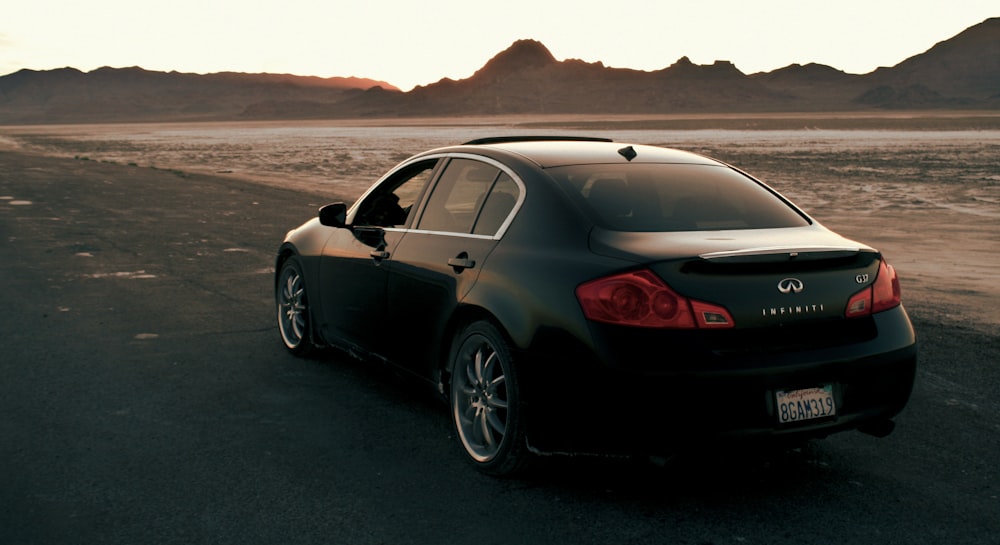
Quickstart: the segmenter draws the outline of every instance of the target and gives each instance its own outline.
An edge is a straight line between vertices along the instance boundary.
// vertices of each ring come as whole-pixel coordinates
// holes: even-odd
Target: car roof
[[[556,137],[541,137],[534,139],[527,137],[523,140],[507,137],[472,141],[471,145],[481,149],[485,148],[519,155],[530,160],[543,168],[572,165],[588,164],[639,163],[671,163],[698,164],[720,166],[719,162],[691,152],[656,146],[615,142],[603,139],[582,139],[578,138],[560,139]]]

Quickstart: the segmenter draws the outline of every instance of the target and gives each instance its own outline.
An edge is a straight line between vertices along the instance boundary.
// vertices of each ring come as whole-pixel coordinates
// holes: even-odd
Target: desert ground
[[[691,119],[482,119],[345,123],[189,124],[0,127],[0,492],[0,541],[7,543],[662,543],[944,543],[995,544],[1000,533],[1000,402],[1000,158],[998,116],[959,112],[911,117],[806,117]],[[686,148],[728,161],[767,181],[830,228],[881,249],[900,272],[904,301],[921,343],[917,382],[895,432],[884,440],[847,432],[782,453],[719,452],[705,458],[673,460],[661,467],[589,460],[565,460],[525,479],[490,479],[463,465],[443,407],[399,378],[339,356],[303,361],[285,353],[273,319],[273,253],[286,230],[311,217],[323,202],[355,199],[380,173],[415,151],[492,134],[568,132]]]
[[[254,183],[296,189],[331,200],[352,201],[385,171],[414,152],[484,136],[502,134],[584,134],[687,149],[730,162],[770,184],[831,229],[882,250],[900,273],[906,303],[922,314],[953,320],[967,327],[995,333],[1000,327],[1000,115],[996,112],[931,111],[915,112],[690,116],[623,116],[595,118],[576,116],[225,123],[22,126],[0,127],[0,149],[176,171],[214,174]]]

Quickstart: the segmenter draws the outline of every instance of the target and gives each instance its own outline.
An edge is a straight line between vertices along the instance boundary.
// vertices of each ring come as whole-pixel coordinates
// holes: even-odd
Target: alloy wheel
[[[306,342],[308,310],[305,294],[304,281],[297,267],[291,263],[287,263],[282,270],[277,289],[277,297],[278,319],[280,332],[285,345],[292,350],[296,350]]]
[[[509,404],[505,366],[500,355],[489,339],[479,333],[467,337],[457,352],[453,378],[452,402],[457,430],[461,440],[469,455],[478,462],[488,462],[497,456],[507,432]]]

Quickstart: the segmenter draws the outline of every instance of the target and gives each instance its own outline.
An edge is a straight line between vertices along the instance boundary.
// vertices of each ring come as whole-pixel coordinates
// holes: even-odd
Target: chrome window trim
[[[406,229],[401,231],[420,233],[488,240],[500,240],[504,235],[519,211],[525,198],[526,189],[524,183],[516,173],[501,162],[481,155],[461,152],[440,154],[440,157],[446,157],[450,159],[468,159],[488,164],[495,167],[510,177],[518,187],[519,193],[514,206],[495,234],[491,235],[480,235],[469,233],[461,233],[445,231],[436,231],[417,229]],[[421,208],[421,217],[424,212]],[[420,218],[416,218],[418,224]]]
[[[501,236],[495,235],[480,235],[468,233],[460,233],[444,231],[425,230],[415,229],[389,228],[384,228],[385,231],[392,232],[422,234],[466,238],[486,240],[499,240]]]

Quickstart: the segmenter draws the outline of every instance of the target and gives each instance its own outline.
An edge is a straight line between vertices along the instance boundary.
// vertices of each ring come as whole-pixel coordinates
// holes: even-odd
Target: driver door
[[[370,353],[381,353],[380,346],[385,344],[383,327],[387,308],[386,291],[388,275],[396,249],[403,237],[425,187],[433,175],[438,159],[429,159],[405,166],[390,175],[366,193],[353,208],[347,219],[349,228],[337,230],[324,247],[320,262],[320,293],[323,321],[321,325],[325,337],[351,348],[359,348]]]

